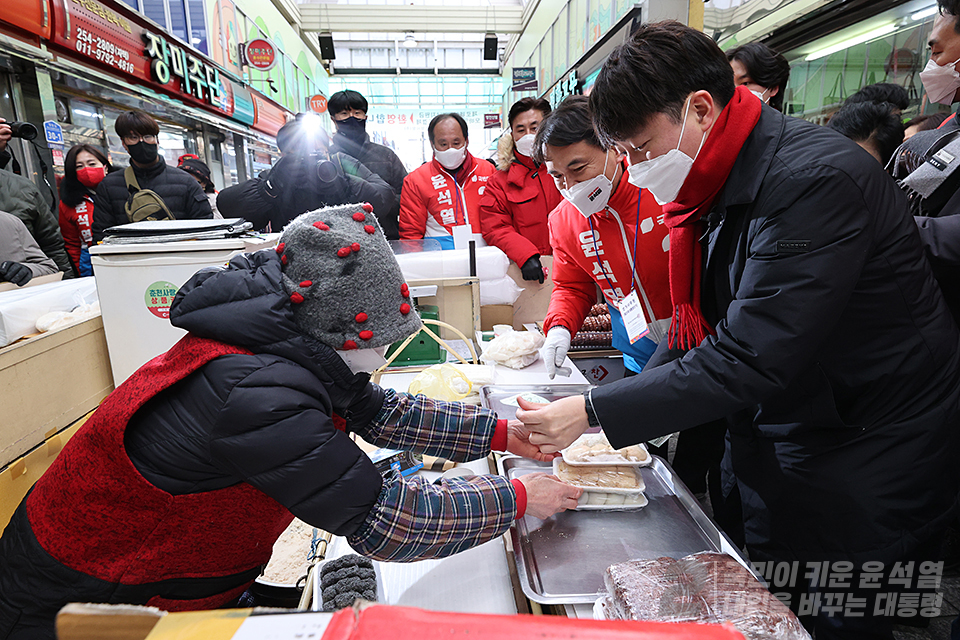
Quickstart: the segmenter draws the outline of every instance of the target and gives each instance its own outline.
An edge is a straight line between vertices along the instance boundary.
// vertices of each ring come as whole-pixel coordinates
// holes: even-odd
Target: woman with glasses
[[[166,164],[158,149],[159,125],[150,115],[139,111],[130,111],[122,114],[117,118],[115,129],[130,157],[133,181],[126,171],[117,171],[104,177],[97,188],[94,204],[93,238],[96,242],[103,238],[105,229],[131,222],[126,211],[126,205],[137,189],[154,191],[175,219],[213,218],[213,214],[208,200],[198,182],[186,172]]]

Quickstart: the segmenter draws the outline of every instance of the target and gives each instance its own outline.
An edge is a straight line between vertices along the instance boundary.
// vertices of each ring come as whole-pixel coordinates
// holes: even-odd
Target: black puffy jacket
[[[22,221],[45,255],[55,262],[60,271],[64,273],[64,278],[74,278],[73,267],[66,253],[57,217],[50,209],[42,195],[33,182],[28,179],[5,170],[0,170],[0,211],[5,211],[14,215]]]
[[[313,175],[303,184],[285,184],[286,176],[275,176],[276,165],[258,177],[222,190],[217,196],[217,208],[225,218],[239,217],[251,222],[256,230],[265,229],[269,223],[273,232],[280,232],[285,225],[300,214],[327,206],[366,202],[371,204],[385,234],[389,239],[398,237],[396,218],[391,222],[387,214],[395,208],[395,197],[391,188],[385,181],[353,158],[336,152],[330,157],[337,167],[338,175],[331,183],[323,183]]]
[[[133,167],[140,188],[154,191],[160,196],[173,215],[178,219],[201,219],[214,217],[206,195],[195,178],[180,169],[166,165],[164,158],[160,155],[158,163],[148,168]],[[93,238],[96,242],[103,238],[105,229],[114,226],[128,224],[129,220],[125,211],[125,205],[130,197],[123,170],[118,170],[109,174],[102,180],[97,189],[94,202]]]

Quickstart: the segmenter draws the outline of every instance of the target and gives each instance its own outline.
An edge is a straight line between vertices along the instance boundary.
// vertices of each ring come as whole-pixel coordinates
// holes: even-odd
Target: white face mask
[[[705,140],[706,131],[702,137],[696,156],[692,158],[680,150],[690,104],[689,100],[685,109],[678,147],[669,151],[663,155],[628,166],[629,182],[639,188],[649,190],[654,196],[658,204],[662,205],[674,201],[683,185]]]
[[[464,162],[466,155],[466,145],[460,148],[454,148],[452,147],[442,151],[434,150],[434,157],[442,166],[449,170],[453,170],[459,168]]]
[[[602,173],[590,179],[578,183],[569,188],[561,189],[561,195],[567,200],[586,218],[605,209],[609,201],[612,191],[612,181],[605,176],[609,154],[607,152]]]
[[[767,100],[766,95],[769,91],[769,89],[766,89],[762,92],[751,90],[754,95],[758,97],[763,103],[768,103],[768,98]]]
[[[919,75],[929,98],[933,102],[948,105],[952,104],[955,95],[960,86],[960,74],[954,67],[960,60],[950,64],[939,65],[930,58],[923,71]]]
[[[380,347],[368,349],[341,350],[337,350],[337,353],[349,367],[353,373],[371,373],[386,362],[385,355],[387,349],[389,345],[385,345]]]
[[[527,157],[532,157],[533,146],[535,138],[535,134],[527,134],[515,141],[515,149],[521,154]]]

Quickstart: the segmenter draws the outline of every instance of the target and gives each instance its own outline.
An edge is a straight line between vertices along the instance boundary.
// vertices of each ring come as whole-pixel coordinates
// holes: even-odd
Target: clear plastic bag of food
[[[607,593],[598,609],[609,619],[639,620],[673,622],[730,623],[748,640],[775,639],[780,640],[811,640],[809,635],[794,614],[775,597],[734,558],[723,553],[701,552],[678,559],[664,557],[651,560],[636,560],[610,565],[603,574]]]
[[[638,468],[634,466],[598,466],[588,467],[567,465],[562,459],[556,458],[553,462],[555,475],[563,482],[588,490],[602,490],[606,492],[633,494],[643,491],[645,486]]]
[[[532,331],[512,331],[512,330],[496,337],[487,344],[480,359],[484,362],[500,364],[515,369],[521,369],[534,363],[539,357],[539,350],[544,342],[544,336],[538,332]]]
[[[637,466],[646,465],[651,462],[651,458],[645,447],[641,444],[633,445],[620,449],[613,449],[604,433],[582,435],[568,447],[561,451],[564,462],[572,466],[629,465]]]
[[[434,365],[419,373],[410,383],[407,391],[412,394],[422,394],[432,399],[446,401],[457,401],[461,400],[470,394],[472,389],[472,384],[467,377],[451,364],[446,363],[438,365]]]

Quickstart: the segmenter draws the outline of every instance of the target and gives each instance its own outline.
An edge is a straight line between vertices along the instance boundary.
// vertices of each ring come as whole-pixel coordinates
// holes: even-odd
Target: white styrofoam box
[[[169,307],[178,289],[201,268],[224,265],[235,255],[244,251],[244,242],[238,239],[142,245],[102,245],[91,248],[91,260],[96,278],[107,345],[116,387],[142,365],[171,348],[186,332],[170,324]]]
[[[444,250],[402,254],[396,257],[406,280],[428,280],[438,278],[454,278],[469,277],[469,250]],[[477,276],[481,282],[500,279],[506,277],[507,269],[510,263],[509,258],[497,247],[488,246],[476,248],[476,260]]]
[[[62,281],[11,291],[0,292],[0,346],[4,346],[27,335],[37,332],[36,325],[37,319],[50,312],[69,311],[80,305],[95,303],[98,298],[97,285],[94,278],[87,277]]]

